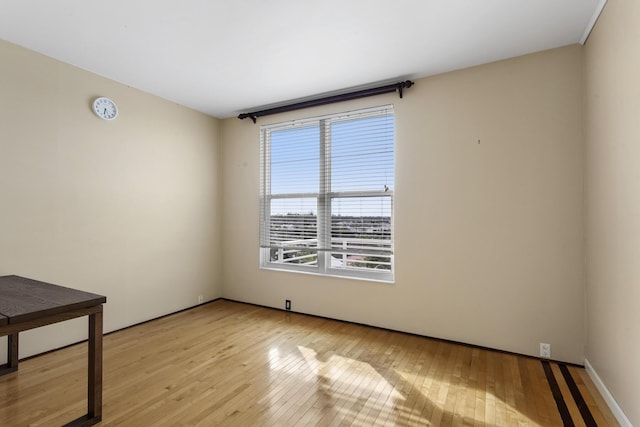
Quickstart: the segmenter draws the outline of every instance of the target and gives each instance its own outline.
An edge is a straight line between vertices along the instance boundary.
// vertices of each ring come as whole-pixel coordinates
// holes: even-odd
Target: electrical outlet
[[[547,343],[540,343],[540,357],[547,358],[551,358],[551,345]]]
[[[199,295],[198,298],[198,304],[203,304],[203,295]]]
[[[291,309],[291,300],[285,300],[285,310],[290,311]]]

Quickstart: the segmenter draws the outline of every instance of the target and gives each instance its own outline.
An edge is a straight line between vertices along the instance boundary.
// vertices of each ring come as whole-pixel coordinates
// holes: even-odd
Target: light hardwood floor
[[[104,363],[103,426],[296,426],[300,425],[413,426],[563,426],[562,420],[541,362],[535,359],[481,349],[358,325],[221,300],[108,335],[104,339]],[[22,361],[19,372],[0,377],[0,426],[58,426],[86,413],[86,345],[81,344]],[[568,368],[598,426],[617,425],[584,370],[577,367]],[[575,426],[585,425],[557,364],[550,364]]]

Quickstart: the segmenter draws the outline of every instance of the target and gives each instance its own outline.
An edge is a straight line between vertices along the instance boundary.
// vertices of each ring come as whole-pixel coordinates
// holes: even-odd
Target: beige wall
[[[640,304],[640,169],[640,28],[640,3],[635,0],[609,0],[594,30],[586,43],[584,61],[586,89],[586,197],[587,276],[587,339],[586,358],[633,425],[640,426]]]
[[[293,310],[538,356],[540,342],[552,343],[552,358],[578,363],[583,363],[584,321],[583,232],[583,178],[581,46],[563,48],[419,80],[401,100],[394,94],[262,118],[257,125],[248,120],[227,119],[222,123],[223,197],[223,295],[227,298],[281,308],[285,299],[292,299]],[[393,102],[396,110],[397,130],[395,219],[396,241],[396,281],[393,285],[262,270],[258,269],[259,125],[268,123]]]
[[[219,126],[217,120],[5,42],[0,43],[0,275],[15,274],[56,283],[106,295],[105,332],[195,305],[199,294],[209,299],[221,296],[220,269],[220,207]],[[43,328],[21,334],[21,357],[53,348],[86,338],[86,319],[81,319]],[[100,121],[91,111],[90,102],[98,95],[108,96],[116,101],[120,109],[119,117],[113,122]],[[0,349],[7,341],[1,338]]]
[[[223,122],[15,46],[0,41],[0,124],[3,134],[0,144],[0,274],[19,274],[108,295],[104,330],[112,330],[196,304],[198,294],[211,299],[219,296],[281,308],[285,298],[292,300],[294,310],[528,354],[538,355],[538,342],[551,342],[554,359],[583,363],[584,319],[582,197],[583,180],[581,47],[572,46],[419,80],[401,101],[394,94],[259,119],[258,125],[230,118]],[[258,201],[259,124],[387,103],[394,103],[397,116],[396,281],[395,285],[258,270]],[[22,334],[21,357],[85,338],[85,322],[78,320]],[[119,105],[121,114],[113,123],[99,120],[90,111],[90,101],[97,95],[111,96]]]

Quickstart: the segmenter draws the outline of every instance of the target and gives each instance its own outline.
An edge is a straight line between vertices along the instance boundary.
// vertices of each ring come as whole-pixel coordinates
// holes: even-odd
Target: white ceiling
[[[216,117],[229,117],[245,111],[347,89],[422,77],[579,42],[585,38],[606,0],[199,0],[0,0],[0,38]]]

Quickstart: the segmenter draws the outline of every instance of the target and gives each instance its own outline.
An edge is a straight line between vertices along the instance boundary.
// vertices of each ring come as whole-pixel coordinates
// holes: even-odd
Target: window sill
[[[307,275],[319,276],[328,278],[347,279],[388,284],[395,284],[393,273],[388,273],[362,272],[358,271],[329,269],[327,273],[322,273],[317,270],[317,268],[311,267],[306,268],[301,266],[289,267],[275,263],[269,263],[260,266],[260,270],[266,270],[291,273],[297,273]]]

